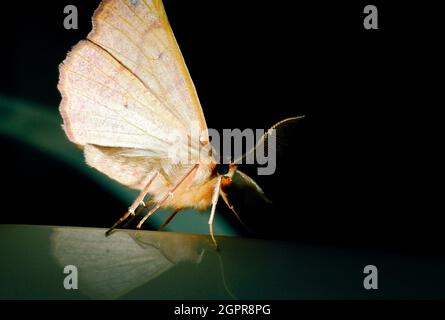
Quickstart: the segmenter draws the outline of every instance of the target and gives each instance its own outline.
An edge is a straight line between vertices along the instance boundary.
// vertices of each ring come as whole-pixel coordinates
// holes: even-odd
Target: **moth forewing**
[[[161,1],[151,0],[138,1],[114,0],[103,0],[93,16],[93,29],[85,40],[76,45],[60,67],[60,79],[58,87],[62,95],[60,110],[64,121],[64,129],[69,139],[84,149],[87,163],[112,178],[128,186],[143,191],[128,211],[131,215],[148,191],[158,203],[155,207],[167,204],[181,206],[194,200],[184,195],[187,190],[176,185],[184,176],[191,165],[195,164],[200,143],[208,143],[207,128],[201,107],[192,81],[168,21]],[[209,164],[207,160],[187,183],[191,189],[205,188],[211,169],[205,169]],[[172,147],[189,152],[188,165],[176,165],[184,160],[178,158],[173,164],[168,152]],[[192,124],[199,128],[198,140],[189,145],[188,138],[193,131]],[[172,188],[183,196],[172,202],[168,195]],[[177,132],[183,140],[177,142],[172,132]],[[200,208],[211,203],[211,199],[199,203]],[[155,172],[157,179],[150,179]]]

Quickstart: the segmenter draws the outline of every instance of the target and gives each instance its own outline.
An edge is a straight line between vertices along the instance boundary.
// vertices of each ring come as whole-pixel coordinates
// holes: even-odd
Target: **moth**
[[[63,128],[69,140],[83,149],[87,164],[130,188],[141,191],[126,213],[107,231],[107,236],[114,229],[147,209],[148,213],[139,222],[137,229],[160,208],[173,208],[174,211],[161,228],[171,221],[182,208],[192,207],[202,211],[211,207],[209,222],[210,236],[216,247],[213,226],[216,205],[220,196],[232,211],[239,217],[229,200],[226,192],[235,174],[247,185],[264,194],[260,187],[250,177],[238,170],[236,163],[220,164],[213,155],[205,118],[194,86],[160,0],[103,0],[92,17],[93,28],[86,38],[73,47],[60,67],[60,76],[58,87],[62,97],[60,112],[63,119]],[[172,161],[168,152],[173,146],[187,151],[187,161]],[[189,139],[192,125],[197,125],[200,139]],[[178,131],[183,138],[179,142],[172,137],[172,130]],[[145,201],[147,194],[151,196],[149,201]]]

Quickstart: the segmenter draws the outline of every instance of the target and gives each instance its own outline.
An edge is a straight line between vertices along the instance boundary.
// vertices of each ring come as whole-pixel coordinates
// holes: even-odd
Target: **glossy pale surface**
[[[445,297],[444,260],[424,257],[416,257],[324,247],[303,246],[281,242],[225,237],[217,238],[222,250],[216,253],[211,246],[207,236],[143,231],[118,231],[108,238],[103,237],[105,229],[35,226],[1,225],[0,230],[0,252],[2,259],[0,266],[0,298],[55,298],[59,299],[100,298],[143,299],[230,299],[234,297],[241,299],[300,299],[353,298],[357,299],[380,298],[432,298]],[[363,267],[368,264],[373,264],[379,267],[379,289],[375,291],[363,290]],[[79,272],[79,290],[65,290],[63,286],[63,267],[68,264],[77,265]]]

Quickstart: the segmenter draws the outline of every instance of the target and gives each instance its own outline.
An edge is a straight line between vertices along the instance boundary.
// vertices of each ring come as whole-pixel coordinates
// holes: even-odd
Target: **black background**
[[[240,213],[258,237],[284,238],[305,243],[366,247],[443,255],[443,162],[440,155],[443,144],[441,117],[443,82],[439,45],[442,40],[435,15],[439,10],[431,5],[401,2],[371,2],[379,8],[379,30],[363,29],[364,2],[317,1],[307,2],[277,1],[239,1],[235,2],[194,0],[190,1],[164,1],[167,13],[197,89],[209,128],[267,128],[288,116],[305,115],[288,140],[275,175],[255,177],[255,168],[242,168],[257,180],[274,204],[274,208],[259,204]],[[57,65],[64,59],[67,51],[90,31],[92,14],[99,1],[59,1],[52,3],[21,1],[8,3],[0,12],[1,51],[0,93],[27,98],[57,108],[60,98],[56,86],[58,79]],[[97,226],[108,226],[117,218],[108,212],[123,212],[128,204],[120,203],[94,184],[63,165],[1,137],[2,180],[1,222]],[[79,10],[79,30],[64,30],[63,25],[63,7],[73,3]],[[94,216],[79,215],[86,205],[99,213]],[[62,206],[65,214],[57,214]],[[48,193],[52,200],[48,207]]]

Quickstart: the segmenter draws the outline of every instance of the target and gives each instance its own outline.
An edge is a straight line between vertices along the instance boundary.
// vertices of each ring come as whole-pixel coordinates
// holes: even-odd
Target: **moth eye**
[[[220,164],[218,168],[218,174],[221,175],[227,175],[229,171],[229,165],[227,164]]]

